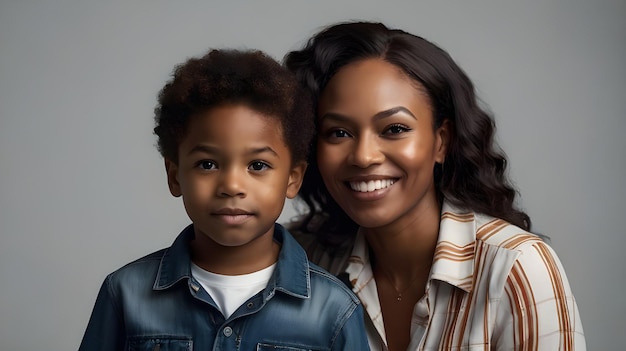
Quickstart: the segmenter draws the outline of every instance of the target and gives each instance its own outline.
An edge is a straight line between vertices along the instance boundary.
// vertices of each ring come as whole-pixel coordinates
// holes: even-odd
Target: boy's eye
[[[208,160],[203,160],[205,161],[201,161],[198,163],[198,167],[204,170],[212,170],[217,168],[217,166],[215,162]]]
[[[412,130],[406,126],[399,124],[395,124],[390,126],[382,133],[385,134],[392,134],[390,135],[400,134]]]
[[[249,165],[249,169],[253,171],[260,171],[270,168],[268,164],[264,162],[260,161],[254,161]]]

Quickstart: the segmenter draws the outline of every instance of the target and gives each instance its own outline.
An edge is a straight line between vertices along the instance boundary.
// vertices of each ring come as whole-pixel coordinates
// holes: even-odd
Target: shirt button
[[[254,303],[250,302],[247,304],[247,308],[249,308],[249,309],[254,307]]]
[[[223,333],[226,337],[230,337],[232,335],[233,331],[231,327],[228,326],[223,329]]]

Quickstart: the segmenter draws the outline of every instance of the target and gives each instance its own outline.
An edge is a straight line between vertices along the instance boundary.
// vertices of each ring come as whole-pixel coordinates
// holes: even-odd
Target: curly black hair
[[[526,230],[530,230],[530,219],[528,215],[515,207],[514,203],[517,192],[508,180],[505,172],[507,164],[505,154],[494,144],[495,122],[479,105],[472,82],[446,51],[424,39],[401,30],[388,28],[383,23],[363,22],[346,22],[333,25],[313,36],[301,50],[289,52],[284,59],[285,66],[295,73],[302,84],[313,93],[315,110],[320,95],[331,78],[343,67],[353,62],[369,58],[380,58],[398,67],[409,77],[426,91],[434,110],[434,129],[439,128],[446,119],[450,121],[452,133],[447,155],[443,165],[437,164],[433,171],[439,200],[445,199],[456,206],[503,219]],[[321,213],[326,220],[319,232],[326,236],[326,242],[337,244],[338,237],[353,235],[358,226],[345,213],[333,199],[325,187],[320,175],[316,160],[315,148],[313,148],[299,196],[311,210],[303,224],[305,230],[315,216]]]
[[[198,114],[218,106],[229,104],[242,104],[268,117],[278,119],[282,128],[284,142],[291,152],[292,163],[306,160],[314,132],[314,120],[311,93],[300,85],[293,73],[284,68],[281,64],[261,51],[255,50],[221,50],[213,49],[200,58],[191,58],[174,69],[172,78],[161,90],[158,97],[158,104],[155,110],[155,122],[154,133],[158,137],[157,148],[163,157],[178,163],[178,146],[186,134],[189,120]]]

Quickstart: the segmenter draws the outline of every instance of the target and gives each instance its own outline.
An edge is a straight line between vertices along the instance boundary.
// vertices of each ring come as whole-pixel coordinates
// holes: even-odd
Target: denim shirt
[[[194,236],[193,225],[186,227],[171,246],[128,264],[107,276],[100,290],[79,351],[104,350],[279,350],[369,350],[363,322],[363,310],[359,301],[345,285],[329,273],[309,262],[304,251],[286,229],[276,223],[273,239],[282,245],[275,270],[266,288],[245,302],[226,320],[219,310],[215,302],[191,275],[189,242]]]

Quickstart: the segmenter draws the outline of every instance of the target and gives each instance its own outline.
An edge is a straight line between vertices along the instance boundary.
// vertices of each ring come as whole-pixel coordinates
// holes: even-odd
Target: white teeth
[[[362,192],[371,192],[377,190],[383,189],[388,187],[395,183],[395,180],[387,179],[382,180],[371,180],[367,182],[363,181],[359,182],[349,182],[350,188],[355,191]]]

